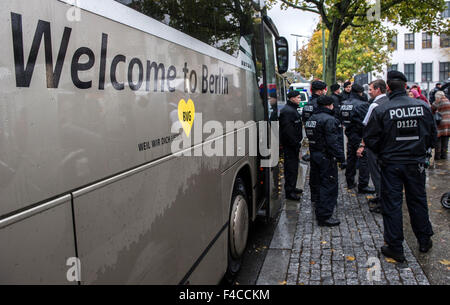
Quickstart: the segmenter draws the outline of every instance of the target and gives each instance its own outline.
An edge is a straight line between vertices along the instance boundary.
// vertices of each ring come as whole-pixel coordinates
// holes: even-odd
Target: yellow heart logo
[[[195,108],[194,103],[190,98],[187,102],[183,99],[182,98],[179,102],[178,107],[178,117],[187,136],[188,138],[194,121],[195,115]]]

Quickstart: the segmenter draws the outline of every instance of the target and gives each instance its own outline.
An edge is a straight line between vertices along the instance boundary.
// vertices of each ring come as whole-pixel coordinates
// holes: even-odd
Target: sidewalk
[[[334,215],[342,222],[339,226],[332,228],[318,226],[310,199],[309,182],[309,173],[303,187],[304,191],[301,202],[286,200],[256,284],[289,285],[429,285],[429,281],[406,243],[404,245],[407,262],[402,264],[388,261],[380,252],[380,248],[383,244],[383,224],[381,215],[369,212],[366,195],[359,195],[355,190],[348,191],[344,185],[344,172],[339,170],[339,192],[338,203]],[[368,277],[368,273],[380,276],[372,280]],[[379,266],[380,271],[376,272],[376,262]],[[367,264],[370,257],[371,263]]]

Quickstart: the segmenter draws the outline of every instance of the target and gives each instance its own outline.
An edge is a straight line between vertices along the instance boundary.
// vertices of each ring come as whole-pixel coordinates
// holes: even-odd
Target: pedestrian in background
[[[401,262],[405,261],[403,245],[404,240],[402,207],[404,190],[412,228],[419,244],[419,251],[425,253],[433,246],[431,238],[433,232],[429,217],[425,184],[426,178],[425,166],[428,149],[434,147],[437,133],[432,113],[425,105],[417,100],[408,97],[405,91],[407,80],[403,73],[396,71],[389,71],[387,78],[387,88],[389,100],[373,109],[372,115],[364,132],[364,141],[367,146],[378,155],[381,171],[381,201],[384,229],[384,238],[386,245],[381,247],[381,252],[386,256]]]
[[[437,91],[435,94],[435,101],[432,106],[433,113],[439,112],[442,116],[442,120],[437,127],[437,135],[438,139],[435,151],[435,160],[447,159],[448,148],[448,144],[450,135],[450,102],[442,91]]]
[[[300,201],[300,195],[303,191],[303,190],[296,188],[299,162],[299,155],[302,138],[302,122],[301,117],[297,110],[300,102],[300,92],[294,90],[288,93],[288,101],[285,106],[281,109],[279,121],[280,125],[280,138],[283,148],[284,158],[285,190],[286,198],[292,200]]]
[[[433,88],[430,92],[429,96],[429,100],[430,104],[433,104],[435,100],[435,93],[442,90],[441,89],[442,84],[438,82],[435,86],[435,88]]]
[[[332,217],[334,209],[337,203],[338,191],[338,178],[337,161],[342,163],[345,159],[343,150],[339,148],[338,142],[338,129],[339,121],[334,117],[333,104],[333,99],[328,96],[322,96],[317,99],[318,109],[305,124],[305,130],[309,141],[311,156],[311,171],[316,170],[319,177],[319,183],[318,187],[320,194],[319,199],[315,204],[315,213],[319,226],[336,226],[340,224],[340,221]]]

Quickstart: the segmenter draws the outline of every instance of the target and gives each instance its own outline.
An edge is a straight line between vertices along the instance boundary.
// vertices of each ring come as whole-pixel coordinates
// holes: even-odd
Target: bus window
[[[241,35],[245,33],[245,28],[241,24],[252,24],[247,22],[249,13],[253,11],[250,1],[241,1],[237,2],[233,1],[205,0],[185,0],[182,5],[173,0],[162,0],[158,1],[148,0],[115,0],[159,21],[167,25],[225,52],[236,57],[239,50],[239,40]]]

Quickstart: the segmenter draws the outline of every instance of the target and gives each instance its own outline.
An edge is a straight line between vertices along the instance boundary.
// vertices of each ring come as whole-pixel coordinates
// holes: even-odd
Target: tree
[[[373,71],[381,72],[384,66],[388,64],[389,60],[389,56],[392,50],[388,46],[394,34],[394,30],[388,30],[385,32],[375,31],[367,32],[367,28],[347,29],[342,32],[339,42],[340,50],[337,57],[336,72],[336,80],[343,82],[346,80],[351,79],[354,74],[367,73]],[[321,25],[319,24],[308,44],[303,47],[296,55],[297,59],[300,63],[298,71],[307,77],[319,78],[323,79],[322,31],[320,29]],[[325,31],[326,41],[329,37],[329,30]]]
[[[387,28],[381,21],[388,21],[392,23],[408,27],[413,31],[426,31],[438,34],[449,29],[450,25],[450,20],[443,17],[440,13],[444,11],[445,7],[445,0],[376,0],[375,7],[366,0],[267,0],[269,5],[273,5],[277,2],[280,1],[285,9],[289,7],[317,14],[321,16],[323,24],[329,32],[329,37],[326,52],[326,70],[325,81],[328,83],[335,83],[336,79],[337,61],[341,34],[347,29],[356,29],[363,28],[369,33],[373,31],[383,32]]]

